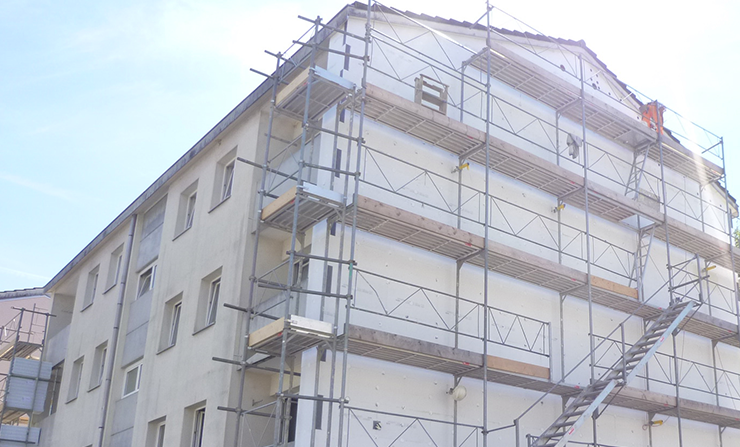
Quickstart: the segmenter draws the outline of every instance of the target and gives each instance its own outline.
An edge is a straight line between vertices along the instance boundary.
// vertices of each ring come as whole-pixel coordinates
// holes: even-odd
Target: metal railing
[[[408,325],[408,331],[418,331],[420,326],[435,331],[448,333],[456,337],[465,337],[477,340],[483,340],[483,313],[487,311],[489,316],[488,342],[551,360],[551,324],[547,322],[491,306],[486,309],[481,303],[451,294],[363,270],[356,269],[357,277],[354,286],[352,306],[355,310],[380,317],[398,320],[397,330],[404,325]],[[459,345],[455,337],[455,346]]]

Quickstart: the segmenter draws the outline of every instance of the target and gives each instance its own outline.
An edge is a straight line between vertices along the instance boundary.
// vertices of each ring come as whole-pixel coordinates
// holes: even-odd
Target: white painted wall
[[[145,445],[155,424],[165,421],[167,445],[188,446],[194,408],[206,405],[206,446],[233,443],[234,417],[216,409],[237,404],[238,371],[232,366],[212,361],[212,356],[239,359],[245,322],[241,313],[219,306],[216,326],[196,331],[204,278],[221,269],[221,301],[246,306],[249,292],[259,170],[237,162],[233,196],[213,208],[213,189],[219,184],[218,165],[230,153],[261,163],[265,144],[267,104],[260,103],[164,186],[147,206],[166,195],[166,209],[146,340],[141,385],[137,397],[131,445]],[[483,353],[480,307],[483,301],[483,270],[465,265],[460,272],[461,319],[459,340],[443,329],[455,326],[456,269],[454,260],[358,231],[355,243],[358,272],[349,284],[347,268],[334,266],[331,291],[354,294],[351,324]],[[351,414],[345,414],[343,433],[353,446],[386,445],[406,429],[403,439],[412,445],[428,445],[427,431],[443,444],[452,443],[452,426],[435,421],[453,421],[454,404],[447,392],[454,384],[450,375],[350,355],[348,359],[347,392]],[[489,274],[489,305],[495,307],[497,342],[488,343],[491,355],[550,367],[555,381],[589,354],[588,303],[569,297],[563,303],[562,325],[558,294],[506,276]],[[367,147],[360,156],[360,194],[449,225],[457,226],[457,156],[367,119],[361,132]],[[52,290],[58,299],[52,308],[62,310],[74,300],[69,329],[56,329],[60,336],[69,332],[61,397],[67,396],[73,361],[85,355],[81,394],[42,422],[44,445],[92,444],[101,409],[101,388],[87,391],[95,347],[110,338],[118,286],[97,297],[90,308],[81,310],[88,272],[100,264],[101,279],[107,277],[111,252],[123,243],[127,231],[122,228],[109,236]],[[585,213],[571,206],[562,211],[562,240],[569,243],[562,259],[557,254],[556,198],[496,173],[489,176],[492,201],[490,239],[585,272]],[[493,135],[550,161],[565,147],[563,131],[554,147],[553,111],[507,86],[493,82]],[[450,116],[482,130],[485,105],[466,85],[464,107],[460,107],[460,81],[443,69],[433,71],[409,56],[375,42],[367,81],[413,101],[413,78],[420,73],[439,77],[450,86]],[[595,275],[626,285],[638,236],[632,229],[590,216]],[[631,151],[589,131],[593,167],[589,179],[623,194],[624,188],[612,179],[628,177]],[[648,445],[645,413],[613,407],[597,422],[601,443],[618,445]],[[436,39],[417,26],[389,26],[379,21],[374,26],[411,43],[428,57],[459,67],[472,53],[443,39],[441,49]],[[489,384],[488,427],[506,426],[541,395],[503,385]],[[459,175],[464,186],[461,229],[483,236],[485,171],[474,164]],[[317,353],[314,348],[295,359],[293,393],[329,395],[331,354],[316,369]],[[670,216],[701,230],[696,212],[698,184],[668,171],[669,182],[687,191],[671,202]],[[272,228],[264,232],[257,258],[258,277],[286,259],[290,235]],[[245,407],[268,402],[278,390],[275,373],[250,370],[244,394]],[[522,420],[522,433],[539,434],[561,413],[561,399],[548,396]],[[459,422],[482,425],[482,382],[465,378],[468,397],[457,404]],[[160,343],[167,302],[181,293],[183,304],[177,345],[163,351]],[[718,397],[702,391],[705,368],[682,364],[683,398],[713,404]],[[706,366],[713,363],[709,341],[683,332],[676,339],[679,355]],[[665,280],[666,246],[655,240],[645,285],[646,297],[660,288]],[[268,417],[247,416],[243,446],[269,446],[273,425]],[[297,313],[335,323],[335,298],[303,297]],[[197,181],[198,197],[193,227],[176,236],[181,194]],[[683,431],[685,445],[717,445],[717,427],[685,421]],[[359,85],[362,74],[360,62],[330,55],[320,64]],[[334,139],[325,133],[306,149],[306,159],[327,166],[333,161]],[[594,334],[605,337],[627,315],[594,305]],[[314,403],[300,401],[296,446],[311,445]],[[327,225],[320,222],[297,247],[319,256],[325,255]],[[271,141],[272,165],[292,174],[296,167],[296,148],[280,153],[285,144]],[[736,409],[738,377],[734,372],[720,379],[720,404]],[[653,447],[675,445],[675,417],[653,430]],[[313,171],[303,178],[344,194],[345,182],[326,171]],[[300,137],[301,130],[292,119],[277,118],[273,133],[286,141]],[[314,291],[324,288],[324,264],[311,260],[305,286]],[[725,370],[738,371],[737,349],[720,344],[715,352]],[[332,437],[339,436],[337,404],[329,425],[328,404],[323,405],[322,429],[315,431],[320,444],[331,425]],[[118,349],[110,412],[121,397],[124,374]],[[460,31],[454,40],[477,52],[485,42],[475,31]],[[356,146],[341,140],[342,169],[355,170],[357,156]],[[585,361],[566,380],[569,385],[587,386],[591,371]],[[129,303],[135,298],[137,272],[130,273],[122,328],[127,327]],[[710,271],[711,280],[727,288],[734,281],[731,272],[720,267]],[[737,323],[720,295],[713,303],[712,315]],[[334,35],[330,46],[338,49],[349,43],[355,55],[364,48],[358,40]],[[658,380],[671,363],[659,355],[650,364],[650,376]],[[597,94],[619,94],[614,81],[602,71]],[[712,187],[704,187],[703,198],[720,212],[725,202]],[[635,342],[642,332],[642,322],[629,320],[625,327],[626,341]],[[277,196],[293,185],[271,175],[266,188]],[[277,292],[259,288],[254,298],[264,306],[280,298]],[[514,435],[511,429],[493,433],[489,440],[509,445]],[[567,62],[558,51],[544,48],[541,54],[558,66]],[[581,160],[559,159],[562,166],[582,176]],[[328,255],[339,255],[340,233],[329,237]],[[336,109],[329,110],[322,121],[324,128],[335,129]],[[723,216],[705,212],[707,225],[722,228]],[[458,430],[458,441],[471,434],[467,446],[480,436],[470,427]],[[671,395],[674,387],[652,381],[649,389]],[[352,18],[347,30],[364,34],[364,21]],[[650,303],[667,306],[669,296],[662,290]],[[604,346],[599,366],[617,358]],[[346,113],[336,129],[348,134],[350,118]],[[581,131],[565,118],[559,123],[565,132]],[[672,247],[672,263],[691,257]],[[339,357],[334,393],[339,394],[342,361]],[[590,427],[584,426],[576,440],[591,440]],[[544,65],[555,76],[574,82],[568,74]],[[725,434],[725,446],[740,436],[729,428]],[[346,234],[342,256],[347,259],[352,239]],[[336,323],[344,324],[344,303],[340,302]],[[659,175],[657,164],[648,161],[649,175]],[[140,228],[134,242],[133,259],[138,255]],[[648,388],[647,381],[639,378],[630,386]],[[395,70],[401,81],[377,72]],[[481,73],[470,67],[465,73],[481,80]],[[668,342],[660,351],[671,356],[673,347]],[[256,319],[251,329],[267,324],[267,319]],[[275,273],[287,281],[287,267]],[[381,421],[381,430],[372,430],[374,420]],[[412,418],[379,413],[404,413]],[[355,118],[353,136],[360,132]]]

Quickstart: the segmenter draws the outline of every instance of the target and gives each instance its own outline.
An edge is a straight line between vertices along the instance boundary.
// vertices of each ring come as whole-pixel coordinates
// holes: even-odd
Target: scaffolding
[[[584,45],[548,37],[490,4],[475,23],[452,22],[404,12],[371,0],[346,7],[347,14],[329,21],[305,19],[312,27],[287,50],[275,54],[275,73],[264,74],[271,86],[269,113],[264,119],[264,153],[261,161],[238,159],[261,172],[255,206],[250,282],[245,306],[226,305],[243,314],[242,353],[238,359],[213,359],[235,365],[239,376],[236,402],[219,408],[235,415],[234,447],[287,445],[295,440],[300,412],[309,423],[310,446],[377,445],[364,421],[382,415],[405,427],[391,445],[418,428],[436,445],[494,445],[489,436],[505,437],[504,445],[551,446],[575,445],[606,446],[599,441],[599,418],[611,405],[644,412],[651,447],[656,414],[676,416],[678,446],[684,447],[682,419],[716,425],[721,446],[725,428],[740,428],[740,374],[721,366],[717,346],[740,347],[740,313],[735,275],[739,253],[732,240],[733,207],[727,190],[723,139],[614,78]],[[350,354],[451,374],[456,390],[463,380],[479,380],[483,390],[480,418],[462,421],[455,398],[451,420],[353,406],[347,396]],[[441,255],[455,263],[455,293],[364,267],[354,252],[359,232]],[[560,321],[548,321],[506,309],[489,287],[491,272],[557,293]],[[448,153],[449,170],[403,157],[365,135],[366,120]],[[489,413],[489,382],[536,392],[541,396],[509,424],[493,425]],[[565,327],[572,298],[587,305],[588,347],[583,357],[566,357]],[[494,178],[533,189],[550,198],[549,214],[493,190]],[[712,364],[678,356],[677,337],[688,332],[712,341]],[[554,396],[562,397],[563,413],[543,431],[530,414],[537,404]],[[273,380],[274,393],[249,403],[249,383],[258,371]],[[596,305],[621,312],[624,318],[610,329],[595,326]],[[483,271],[478,297],[467,296],[462,277],[469,268]],[[297,388],[297,362],[313,368],[314,386]],[[582,443],[570,437],[590,419],[592,441]],[[347,27],[349,16],[365,21],[364,35]],[[371,323],[393,321],[395,331],[373,329]],[[619,235],[604,234],[603,223],[619,224]],[[573,386],[574,377],[587,371],[586,387]],[[699,375],[706,387],[689,383],[689,374]],[[670,338],[673,352],[659,350]],[[642,333],[629,339],[636,323]],[[718,266],[727,273],[710,274]]]
[[[2,406],[0,410],[0,446],[39,445],[40,429],[33,426],[34,416],[44,412],[47,395],[50,385],[52,370],[50,363],[41,361],[49,319],[52,315],[38,309],[34,305],[33,309],[12,308],[20,312],[0,328],[0,361],[6,365],[2,380]]]

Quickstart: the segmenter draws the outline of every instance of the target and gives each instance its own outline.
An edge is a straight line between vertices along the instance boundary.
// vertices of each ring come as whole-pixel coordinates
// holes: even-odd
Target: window
[[[173,346],[177,343],[182,309],[182,292],[166,302],[164,307],[159,344],[159,350],[160,352]]]
[[[123,260],[123,246],[122,244],[111,253],[106,286],[106,291],[110,289],[115,286],[118,282]]]
[[[236,161],[236,147],[222,157],[217,163],[213,191],[211,207],[214,208],[227,199],[232,195]]]
[[[88,278],[86,288],[86,290],[83,302],[83,310],[90,306],[93,302],[97,291],[99,274],[99,264],[88,274]]]
[[[192,447],[202,447],[203,445],[205,417],[206,408],[200,408],[195,411],[194,425],[193,432],[193,438]]]
[[[91,390],[99,386],[103,383],[106,363],[105,363],[107,355],[107,341],[96,348],[94,357],[89,389]]]
[[[180,195],[179,205],[177,219],[175,227],[175,238],[193,226],[195,213],[195,208],[197,200],[197,192],[198,182],[196,181],[185,189]]]
[[[50,380],[47,393],[47,406],[48,404],[47,414],[50,415],[56,413],[59,403],[59,399],[61,384],[63,373],[63,367],[64,361],[63,361],[52,367]]]
[[[138,391],[139,390],[141,375],[142,367],[142,363],[133,367],[126,372],[124,380],[124,384],[123,393],[122,397],[126,397]]]
[[[164,442],[165,434],[165,424],[163,423],[157,427],[155,443],[155,447],[163,447],[165,446]]]
[[[67,402],[71,401],[77,398],[79,391],[82,378],[83,366],[84,360],[84,356],[76,360],[73,364],[70,385],[68,393]]]
[[[182,303],[180,302],[173,306],[170,328],[169,333],[169,341],[168,345],[173,346],[176,344],[177,340]]]
[[[235,161],[232,161],[224,167],[223,183],[221,190],[222,192],[221,197],[221,201],[228,199],[231,195],[232,191],[234,174]]]
[[[185,229],[188,229],[192,227],[193,223],[195,205],[197,196],[197,192],[195,192],[191,195],[190,195],[187,201],[186,214]]]
[[[148,447],[165,447],[165,436],[166,418],[162,417],[151,421],[148,424],[145,446]]]
[[[156,266],[152,266],[144,271],[139,278],[139,282],[137,294],[136,298],[139,298],[150,291],[153,290],[155,281],[156,270]]]
[[[219,268],[202,279],[196,311],[195,326],[194,330],[197,332],[215,324],[217,316],[217,312],[220,300],[222,281],[222,268]]]
[[[207,311],[206,316],[205,326],[215,324],[220,291],[221,280],[218,278],[212,282],[210,287],[209,294]]]

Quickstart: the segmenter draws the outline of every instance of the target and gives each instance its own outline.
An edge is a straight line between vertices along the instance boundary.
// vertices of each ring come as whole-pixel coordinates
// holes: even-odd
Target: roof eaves
[[[5,291],[0,291],[0,300],[36,297],[45,296],[45,289],[42,287],[35,288],[30,288],[13,290]]]

